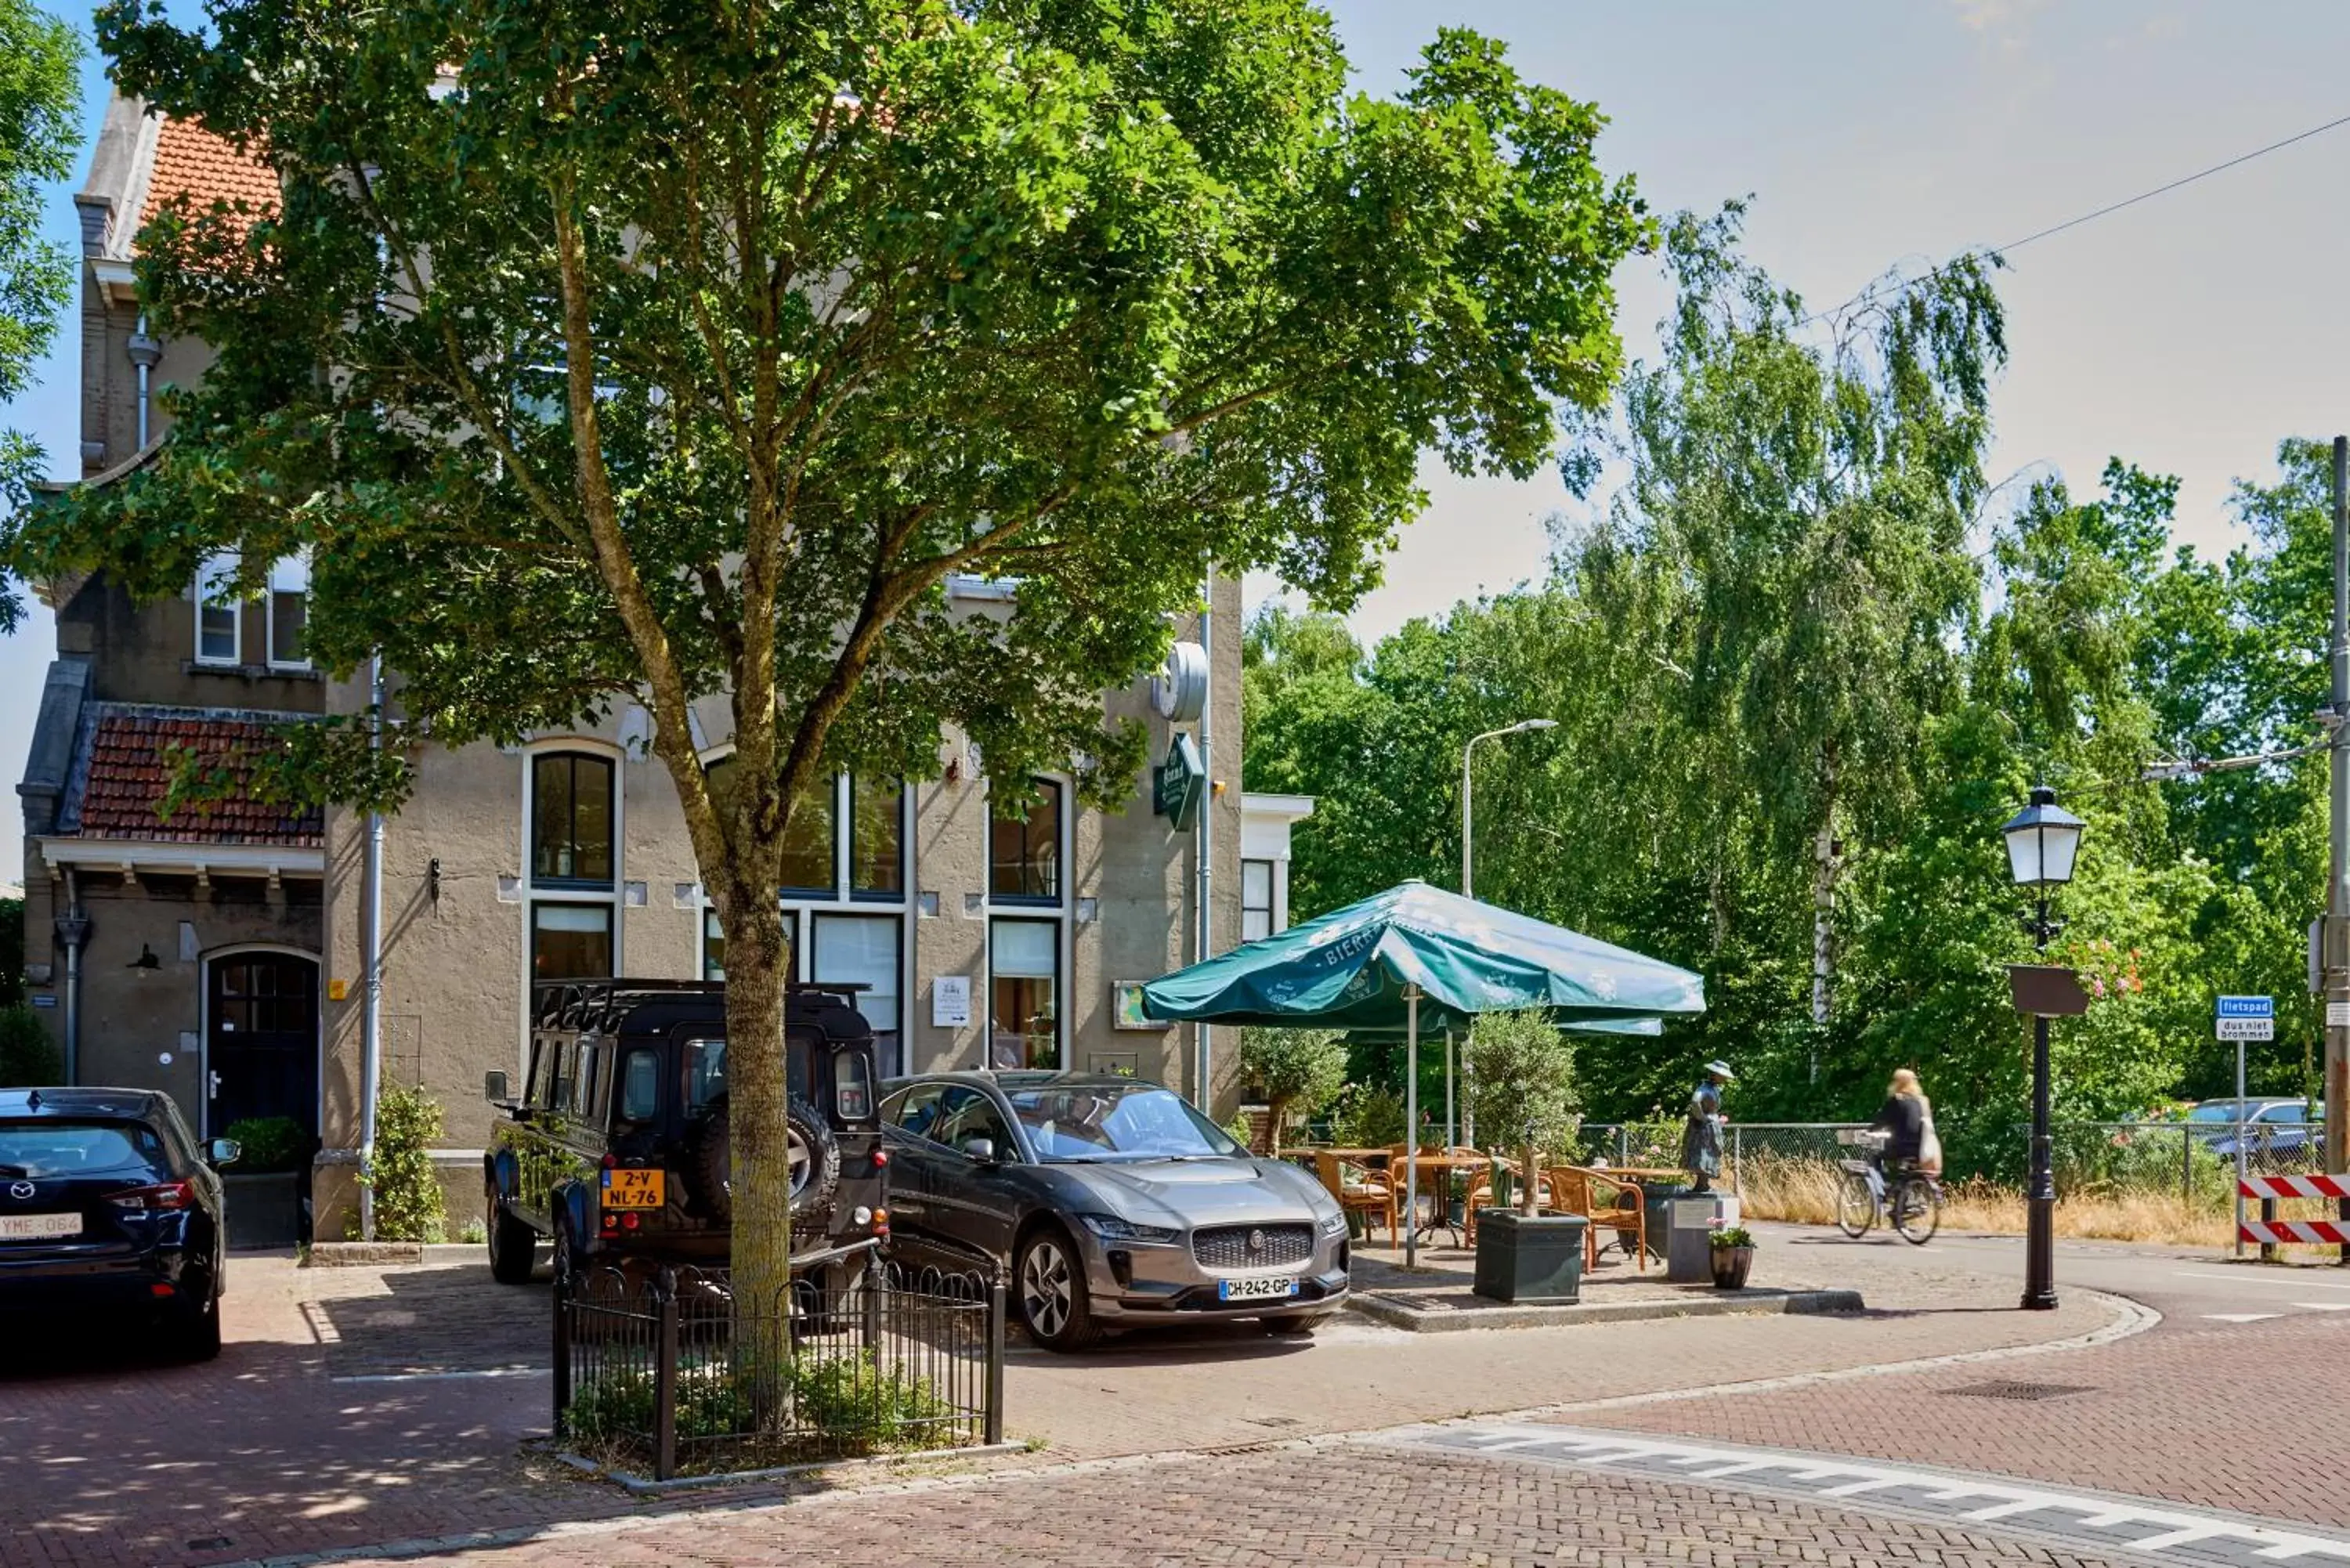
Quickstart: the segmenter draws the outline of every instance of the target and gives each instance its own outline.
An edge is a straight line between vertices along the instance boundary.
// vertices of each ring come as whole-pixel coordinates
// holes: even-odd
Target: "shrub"
[[[1505,1139],[1514,1139],[1521,1151],[1522,1168],[1530,1175],[1540,1168],[1539,1151],[1566,1149],[1579,1128],[1581,1102],[1570,1041],[1542,1010],[1486,1014],[1478,1019],[1466,1049],[1476,1125]],[[1530,1179],[1523,1186],[1523,1210],[1533,1213],[1538,1184]]]
[[[1330,1118],[1332,1142],[1343,1147],[1375,1148],[1389,1147],[1404,1141],[1406,1117],[1403,1099],[1392,1091],[1355,1082],[1347,1085],[1333,1105]]]
[[[379,1103],[372,1187],[376,1234],[380,1240],[436,1242],[445,1240],[446,1220],[443,1192],[429,1152],[442,1135],[442,1112],[421,1089],[396,1085],[384,1089]]]
[[[60,1085],[64,1072],[61,1054],[36,1011],[26,1004],[0,1007],[0,1087],[27,1087]]]
[[[299,1170],[315,1151],[314,1141],[296,1121],[287,1117],[244,1118],[230,1124],[220,1135],[240,1145],[239,1158],[234,1169],[242,1175]]]
[[[1347,1054],[1343,1041],[1336,1035],[1316,1031],[1250,1027],[1242,1030],[1238,1062],[1243,1081],[1260,1086],[1270,1112],[1267,1144],[1278,1148],[1292,1120],[1314,1116],[1333,1101],[1346,1086]]]

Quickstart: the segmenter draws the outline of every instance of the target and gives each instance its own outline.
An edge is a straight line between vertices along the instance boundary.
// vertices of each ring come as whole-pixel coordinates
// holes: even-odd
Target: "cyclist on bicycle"
[[[1888,1175],[1916,1168],[1930,1175],[1939,1172],[1939,1139],[1929,1152],[1927,1142],[1932,1136],[1931,1110],[1914,1071],[1905,1067],[1894,1073],[1886,1099],[1871,1127],[1888,1135],[1881,1150],[1875,1157],[1881,1172]]]

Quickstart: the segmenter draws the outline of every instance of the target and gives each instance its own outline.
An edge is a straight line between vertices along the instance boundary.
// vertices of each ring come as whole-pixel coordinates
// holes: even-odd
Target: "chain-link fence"
[[[2134,1195],[2173,1197],[2183,1206],[2217,1212],[2232,1208],[2239,1147],[2248,1175],[2310,1174],[2323,1171],[2323,1128],[2316,1125],[2138,1123],[2059,1123],[2052,1127],[2052,1160],[2059,1199]],[[1724,1184],[1742,1192],[1753,1187],[1775,1194],[1804,1181],[1832,1186],[1841,1160],[1849,1156],[1836,1137],[1864,1123],[1732,1123],[1723,1128]],[[1581,1129],[1578,1155],[1583,1163],[1631,1168],[1675,1168],[1680,1161],[1681,1122],[1588,1124]],[[1950,1174],[2022,1187],[2029,1164],[2030,1127],[2020,1125],[1969,1128],[1965,1159],[1952,1163]]]

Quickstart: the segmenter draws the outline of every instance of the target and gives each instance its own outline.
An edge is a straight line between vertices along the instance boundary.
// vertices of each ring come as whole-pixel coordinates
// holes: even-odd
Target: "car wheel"
[[[1100,1330],[1093,1321],[1082,1260],[1066,1234],[1055,1228],[1038,1231],[1022,1246],[1015,1269],[1014,1292],[1024,1326],[1036,1344],[1061,1354],[1083,1349],[1099,1341]]]
[[[535,1266],[536,1231],[506,1210],[493,1193],[491,1200],[492,1213],[487,1243],[489,1265],[494,1281],[507,1284],[525,1284],[531,1282]]]
[[[182,1359],[191,1362],[207,1362],[217,1358],[223,1347],[219,1299],[215,1293],[203,1308],[182,1319],[176,1331],[176,1348]]]
[[[1261,1326],[1267,1334],[1284,1337],[1310,1337],[1326,1322],[1327,1314],[1291,1314],[1266,1317],[1260,1320]]]

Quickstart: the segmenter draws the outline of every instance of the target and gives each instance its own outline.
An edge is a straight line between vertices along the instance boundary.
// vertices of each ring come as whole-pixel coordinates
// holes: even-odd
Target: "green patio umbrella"
[[[1545,1008],[1562,1026],[1646,1034],[1662,1017],[1696,1015],[1704,1010],[1702,977],[1660,961],[1415,880],[1144,984],[1143,1007],[1156,1020],[1286,1027],[1320,1024],[1339,1032],[1402,1032],[1407,1042],[1407,1138],[1417,1136],[1417,1041],[1421,1028],[1466,1028],[1482,1012]],[[1407,1204],[1417,1204],[1416,1164],[1407,1160]],[[1416,1232],[1407,1231],[1407,1261],[1416,1262]]]

